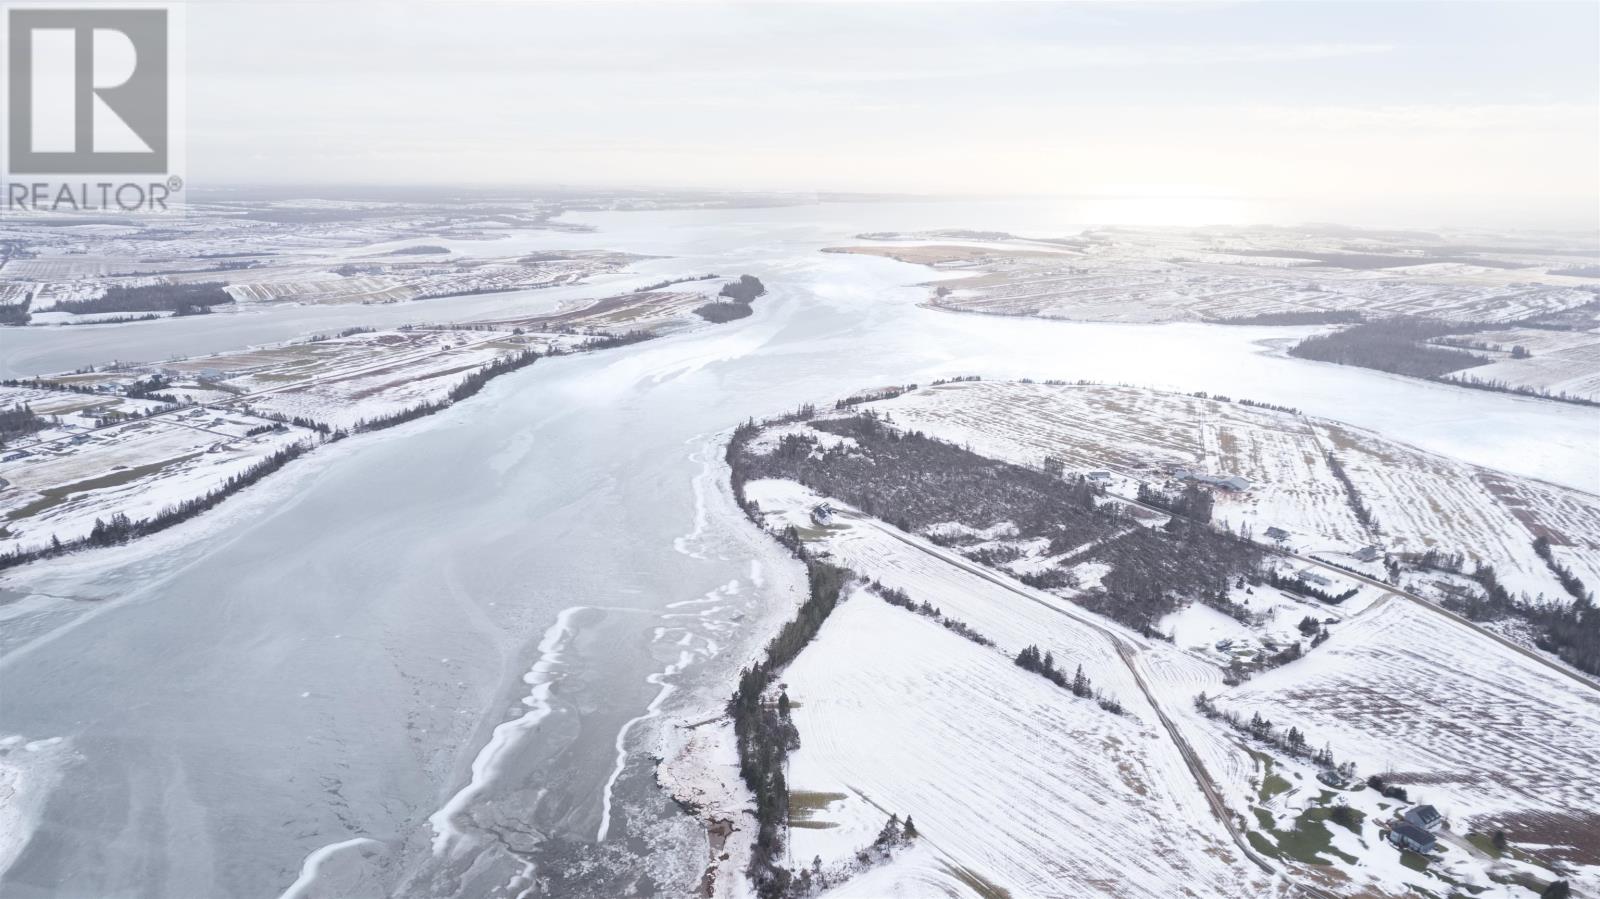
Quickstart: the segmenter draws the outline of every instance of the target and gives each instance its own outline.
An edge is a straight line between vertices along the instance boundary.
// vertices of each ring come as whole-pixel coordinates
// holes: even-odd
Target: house
[[[1237,475],[1222,474],[1214,475],[1196,471],[1181,467],[1177,467],[1172,470],[1173,477],[1179,480],[1189,480],[1238,492],[1248,490],[1251,486],[1251,482],[1247,479]]]
[[[1381,549],[1375,545],[1369,545],[1363,547],[1353,554],[1356,559],[1363,562],[1370,562],[1377,561],[1383,554]]]
[[[1309,584],[1321,587],[1329,586],[1332,583],[1329,578],[1323,576],[1309,569],[1303,569],[1298,574],[1298,579],[1303,583]]]
[[[1111,480],[1111,473],[1106,470],[1092,470],[1087,473],[1087,479],[1091,481],[1102,482]]]
[[[1434,806],[1425,804],[1414,807],[1406,811],[1403,816],[1407,823],[1431,832],[1437,832],[1443,825],[1443,818]]]
[[[1348,786],[1349,781],[1336,770],[1332,769],[1324,769],[1317,774],[1317,780],[1326,785],[1338,789],[1342,789]]]
[[[1235,642],[1231,639],[1225,639],[1227,638],[1215,642],[1215,648],[1220,651],[1229,651],[1233,646]]]
[[[825,526],[831,523],[834,517],[835,513],[829,504],[823,503],[812,508],[810,516],[814,523]]]
[[[1426,830],[1409,823],[1399,823],[1390,831],[1389,840],[1398,847],[1420,853],[1430,853],[1436,848],[1437,842],[1433,834]]]
[[[1265,531],[1265,535],[1270,539],[1279,542],[1286,540],[1290,535],[1288,531],[1275,527],[1268,527]]]

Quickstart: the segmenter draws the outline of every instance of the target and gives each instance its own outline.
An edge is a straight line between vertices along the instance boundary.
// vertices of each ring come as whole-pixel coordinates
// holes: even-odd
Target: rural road
[[[1265,543],[1256,543],[1262,548],[1373,587],[1417,605],[1481,635],[1591,689],[1600,691],[1600,683],[1549,658],[1540,652],[1518,644],[1438,605],[1418,595],[1391,584],[1309,556],[1287,551]],[[1108,493],[1107,498],[1163,515],[1173,515],[1171,511],[1126,497]]]
[[[1132,642],[1094,619],[1090,615],[1046,600],[1034,594],[1032,590],[1001,575],[904,533],[883,522],[855,511],[835,506],[836,513],[876,529],[917,550],[998,586],[1027,600],[1093,629],[1110,641],[1170,737],[1200,788],[1212,810],[1246,858],[1269,874],[1283,873],[1259,855],[1250,845],[1229,811],[1221,793],[1191,746],[1173,721],[1169,718],[1144,680],[1134,660],[1136,650]],[[1294,883],[1303,893],[1317,898],[1333,895],[1311,886]]]
[[[1418,595],[1387,583],[1314,558],[1293,553],[1284,553],[1295,559],[1331,572],[1377,588],[1389,594],[1409,601],[1519,653],[1591,689],[1600,691],[1600,683],[1564,666],[1535,650],[1520,645],[1497,634]]]

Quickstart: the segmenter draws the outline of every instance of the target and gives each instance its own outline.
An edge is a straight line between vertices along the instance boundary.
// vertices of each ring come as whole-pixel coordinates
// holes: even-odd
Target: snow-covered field
[[[962,311],[1095,321],[1176,321],[1324,311],[1358,312],[1372,316],[1417,315],[1496,324],[1570,309],[1595,301],[1588,281],[1555,272],[1570,248],[1525,246],[1467,255],[1423,240],[1382,246],[1341,235],[1285,232],[1281,229],[1118,229],[1091,231],[1063,241],[1001,240],[971,241],[944,234],[939,244],[897,245],[920,235],[895,235],[896,245],[853,246],[834,250],[891,257],[968,277],[939,283],[946,289],[932,299],[934,306]]]
[[[1134,481],[1166,482],[1172,465],[1183,465],[1212,474],[1237,474],[1251,481],[1249,489],[1238,493],[1218,491],[1215,517],[1237,527],[1248,523],[1259,540],[1270,526],[1290,532],[1286,545],[1303,552],[1332,557],[1374,543],[1391,552],[1423,552],[1432,547],[1494,566],[1507,588],[1530,598],[1571,601],[1531,545],[1540,534],[1578,558],[1579,571],[1593,571],[1600,548],[1600,496],[1495,472],[1408,447],[1350,426],[1240,403],[1124,387],[981,381],[943,384],[872,405],[901,428],[919,430],[992,457],[1036,468],[1050,455],[1079,473],[1105,469],[1117,475],[1112,488],[1127,491]],[[1378,527],[1370,532],[1355,518],[1346,492],[1327,465],[1328,451],[1340,460],[1361,499],[1371,508]]]
[[[1387,550],[1418,553],[1431,549],[1464,554],[1471,562],[1492,565],[1507,589],[1530,598],[1566,603],[1572,600],[1532,548],[1535,537],[1560,530],[1564,540],[1592,546],[1600,537],[1592,523],[1600,521],[1600,497],[1548,484],[1517,478],[1383,440],[1379,435],[1329,422],[1316,422],[1317,433],[1341,461],[1358,494],[1371,508]],[[1578,528],[1560,528],[1558,523],[1575,517],[1591,523]]]
[[[1263,895],[1266,875],[1247,867],[1203,803],[1182,801],[1199,793],[1150,720],[1111,715],[1013,664],[1005,654],[969,642],[928,619],[896,608],[859,589],[831,615],[817,641],[785,674],[803,744],[790,760],[790,789],[844,794],[823,816],[840,830],[792,829],[792,855],[801,861],[821,853],[825,864],[851,843],[865,845],[889,812],[914,816],[921,838],[944,859],[1017,896],[1169,896],[1186,885],[1194,895]]]
[[[108,521],[119,512],[134,520],[145,519],[223,486],[225,482],[292,444],[313,442],[315,433],[292,425],[245,437],[252,428],[273,428],[274,422],[237,413],[201,412],[196,418],[171,414],[104,428],[69,438],[44,434],[45,441],[29,443],[20,451],[28,455],[0,464],[6,483],[0,489],[0,553],[46,547],[54,537],[66,542],[89,535],[97,519]]]
[[[1600,401],[1600,330],[1553,331],[1539,329],[1517,328],[1508,330],[1462,335],[1460,339],[1483,343],[1500,351],[1491,364],[1465,370],[1459,375],[1485,381],[1500,382],[1511,387],[1530,387],[1559,395],[1564,394]],[[1519,346],[1532,354],[1520,359],[1510,357],[1511,348]]]
[[[1220,704],[1248,716],[1257,711],[1281,726],[1296,725],[1332,745],[1337,756],[1355,760],[1363,774],[1381,773],[1408,787],[1412,799],[1436,805],[1458,833],[1505,828],[1530,844],[1548,844],[1548,855],[1589,865],[1591,887],[1600,886],[1600,751],[1600,692],[1411,604],[1389,600],[1352,619],[1310,657],[1262,675],[1223,695]]]
[[[1191,895],[1268,895],[1309,886],[1338,895],[1443,895],[1461,889],[1530,898],[1558,872],[1580,889],[1600,885],[1600,823],[1591,800],[1600,793],[1600,690],[1441,613],[1329,569],[1320,570],[1326,592],[1359,591],[1336,607],[1243,581],[1227,594],[1252,612],[1248,623],[1192,603],[1159,622],[1174,641],[1147,639],[1072,603],[1073,589],[1035,590],[1012,578],[1031,557],[984,567],[964,555],[1015,536],[1005,521],[977,533],[971,523],[950,522],[928,530],[965,537],[959,548],[940,547],[787,480],[757,479],[744,485],[770,532],[793,526],[811,553],[909,595],[993,642],[989,647],[864,589],[855,589],[781,677],[802,739],[786,773],[793,800],[787,862],[796,869],[839,863],[868,843],[889,813],[915,818],[919,845],[828,895]],[[1079,472],[1107,471],[1113,492],[1166,477],[1172,463],[1251,478],[1249,490],[1219,498],[1217,518],[1285,526],[1295,549],[1360,567],[1350,552],[1374,538],[1392,552],[1459,541],[1461,552],[1495,565],[1513,590],[1560,590],[1531,548],[1534,535],[1550,538],[1559,559],[1591,555],[1600,501],[1587,494],[1455,463],[1334,423],[1230,401],[1101,386],[958,382],[866,404],[896,427],[949,440],[977,453],[1038,468],[1048,456]],[[1224,712],[1269,718],[1279,735],[1296,726],[1309,744],[1355,766],[1357,780],[1342,788],[1317,783],[1319,767],[1203,714],[1193,702],[1203,692]],[[1415,803],[1435,804],[1449,821],[1430,860],[1401,855],[1385,838],[1400,813]],[[1306,617],[1332,635],[1300,657],[1230,687],[1223,674],[1238,652],[1256,653],[1300,639]],[[1120,717],[1012,663],[1018,651],[1034,644],[1069,675],[1081,666],[1095,688],[1127,710]],[[1374,536],[1358,522],[1324,453],[1332,449],[1379,523]],[[749,444],[754,453],[770,452],[783,434],[811,433],[849,450],[845,439],[795,423],[772,427]],[[1360,781],[1373,773],[1408,787],[1410,803],[1390,800]],[[1508,832],[1516,852],[1492,858],[1485,842],[1496,829]],[[1278,875],[1256,868],[1227,828],[1234,827]],[[1308,563],[1284,557],[1275,565],[1291,576]],[[825,501],[836,510],[819,525],[812,512]],[[1214,783],[1224,820],[1206,799]]]
[[[935,556],[868,524],[854,522],[833,528],[812,546],[860,574],[934,605],[996,643],[982,648],[927,619],[859,590],[833,613],[820,636],[784,674],[803,744],[790,760],[790,790],[840,796],[812,819],[839,827],[792,829],[792,856],[803,864],[820,855],[825,863],[869,841],[888,813],[910,815],[944,860],[1018,896],[1172,895],[1180,883],[1200,895],[1270,895],[1273,881],[1243,858],[1210,807],[1104,629],[1144,652],[1171,653],[1111,624],[1093,624],[1065,601],[1040,592],[1034,601]],[[1053,652],[1057,666],[1071,672],[1080,664],[1095,686],[1124,704],[1129,713],[1119,717],[1013,664],[1011,656],[1028,644]],[[746,493],[772,514],[769,526],[801,522],[816,497],[789,481],[756,481]],[[918,865],[907,876],[928,877],[928,867]]]

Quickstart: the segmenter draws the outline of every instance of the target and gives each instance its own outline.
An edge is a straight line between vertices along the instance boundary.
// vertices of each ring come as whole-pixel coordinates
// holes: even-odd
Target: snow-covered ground
[[[1388,773],[1436,806],[1463,830],[1524,814],[1540,817],[1580,816],[1596,827],[1594,798],[1600,794],[1600,692],[1412,604],[1390,599],[1344,623],[1321,648],[1301,661],[1261,675],[1224,695],[1221,704],[1248,716],[1257,711],[1285,726],[1292,723],[1333,744],[1339,757],[1355,759],[1363,773]]]
[[[819,817],[840,825],[839,830],[792,829],[791,854],[802,862],[817,854],[827,860],[868,841],[889,812],[913,816],[923,841],[947,862],[949,881],[959,885],[956,866],[1017,896],[1169,896],[1187,886],[1196,895],[1264,895],[1265,877],[1244,863],[1202,804],[1182,801],[1197,790],[1149,720],[1112,715],[1012,663],[1004,653],[966,641],[930,619],[895,608],[862,590],[837,607],[814,644],[784,674],[803,744],[790,760],[790,789],[846,795]]]
[[[1492,565],[1511,592],[1565,603],[1571,599],[1532,548],[1535,536],[1546,535],[1557,548],[1572,547],[1580,571],[1590,570],[1600,556],[1600,496],[1508,475],[1415,449],[1347,425],[1229,401],[1116,386],[981,381],[946,384],[870,404],[899,427],[921,431],[991,457],[1038,468],[1047,456],[1063,460],[1069,472],[1111,471],[1113,490],[1129,492],[1138,481],[1171,487],[1170,468],[1181,465],[1212,474],[1238,474],[1251,482],[1241,493],[1216,492],[1215,518],[1237,527],[1248,524],[1259,541],[1271,526],[1287,531],[1286,547],[1359,568],[1349,554],[1371,543],[1391,552],[1422,552],[1430,548],[1462,553],[1470,561]],[[1342,463],[1360,499],[1371,508],[1377,527],[1369,530],[1355,518],[1347,493],[1326,462],[1329,452]]]
[[[868,843],[888,814],[912,815],[924,837],[918,849],[862,876],[839,895],[961,895],[998,886],[1016,895],[1171,895],[1177,882],[1196,895],[1265,895],[1291,886],[1252,867],[1206,800],[1201,784],[1216,783],[1229,821],[1286,877],[1338,894],[1383,895],[1495,888],[1515,897],[1561,873],[1579,887],[1600,881],[1592,797],[1600,793],[1600,697],[1592,686],[1438,613],[1342,574],[1283,557],[1277,564],[1286,577],[1310,570],[1331,594],[1357,587],[1352,598],[1333,606],[1260,585],[1229,587],[1228,598],[1251,611],[1248,624],[1193,603],[1160,622],[1174,642],[1146,639],[1072,604],[1072,590],[1037,591],[1014,580],[1019,560],[986,568],[966,557],[976,549],[1021,546],[1006,521],[981,530],[957,520],[927,529],[962,545],[946,548],[894,528],[789,480],[757,479],[745,486],[770,532],[796,528],[811,552],[927,604],[994,642],[987,647],[861,588],[838,606],[816,639],[782,675],[803,744],[791,757],[787,783],[802,808],[786,848],[792,866],[829,865]],[[1539,569],[1526,568],[1517,536],[1473,545],[1519,588],[1545,569],[1530,548],[1537,532],[1564,550],[1596,533],[1587,522],[1600,503],[1586,494],[1456,464],[1331,423],[1235,403],[1120,388],[969,382],[924,389],[870,406],[898,428],[920,430],[990,456],[1036,467],[1049,455],[1080,471],[1111,470],[1113,491],[1135,484],[1130,472],[1162,477],[1171,459],[1259,478],[1267,459],[1298,456],[1303,462],[1217,505],[1236,514],[1270,498],[1296,549],[1359,568],[1353,539],[1342,544],[1316,529],[1334,514],[1361,530],[1322,449],[1335,447],[1357,489],[1377,510],[1381,539],[1396,542],[1370,493],[1383,477],[1425,479],[1437,496],[1409,499],[1433,514],[1456,506],[1481,511],[1445,534],[1520,530]],[[1381,773],[1444,812],[1450,827],[1429,863],[1399,853],[1384,836],[1407,805],[1359,784],[1341,790],[1317,782],[1318,768],[1200,713],[1193,700],[1200,693],[1247,720],[1258,711],[1285,734],[1291,725],[1364,776]],[[1128,713],[1118,717],[1011,663],[1030,644],[1049,651],[1060,669],[1083,672]],[[1223,671],[1241,647],[1251,655],[1303,639],[1307,617],[1332,634],[1303,657],[1229,688]],[[769,451],[784,433],[827,434],[789,423],[753,441],[753,452]],[[1483,843],[1495,829],[1509,833],[1514,852],[1491,858]],[[837,511],[819,526],[811,511],[825,501]],[[1425,527],[1394,514],[1402,534]],[[1186,765],[1182,745],[1189,746],[1203,774]],[[1306,515],[1297,501],[1330,510]],[[1109,871],[1115,890],[1094,878]]]
[[[1181,883],[1201,895],[1270,895],[1274,881],[1242,859],[1107,634],[1064,600],[1039,592],[1037,602],[933,555],[932,544],[911,545],[859,519],[844,519],[811,545],[839,564],[938,607],[997,644],[980,647],[934,622],[859,591],[835,611],[812,646],[784,673],[803,745],[791,758],[789,782],[792,791],[840,795],[812,818],[840,827],[792,829],[792,855],[798,862],[827,861],[866,841],[889,813],[908,815],[949,862],[1018,896],[1169,895]],[[1010,657],[1029,644],[1053,653],[1057,666],[1071,672],[1080,664],[1095,686],[1128,708],[1119,717],[1015,665]],[[747,494],[772,515],[767,526],[801,525],[817,497],[792,482],[763,480],[747,484]],[[1179,654],[1106,622],[1102,627],[1146,653]],[[926,865],[910,867],[908,877],[927,878]]]
[[[312,431],[237,413],[193,410],[188,415],[174,413],[65,436],[43,433],[39,441],[17,446],[0,469],[5,481],[0,487],[0,552],[44,548],[54,537],[66,542],[89,535],[97,520],[108,520],[120,512],[133,520],[146,519],[219,488],[229,480],[296,443],[308,445],[317,439]],[[254,428],[265,432],[246,436]]]
[[[1570,261],[1563,247],[1512,246],[1472,256],[1430,240],[1385,238],[1386,247],[1327,233],[1288,234],[1279,229],[1119,229],[1086,232],[1065,241],[975,239],[952,233],[874,235],[872,245],[841,247],[834,250],[885,256],[968,277],[945,283],[946,291],[934,296],[932,305],[964,311],[1092,321],[1161,321],[1238,318],[1266,314],[1348,311],[1380,316],[1405,314],[1496,324],[1569,309],[1594,301],[1587,281],[1552,270]]]

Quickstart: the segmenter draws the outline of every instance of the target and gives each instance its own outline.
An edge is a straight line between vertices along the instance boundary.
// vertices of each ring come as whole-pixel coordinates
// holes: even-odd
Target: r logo
[[[13,9],[9,11],[8,82],[9,171],[15,174],[159,174],[168,171],[168,38],[166,9]]]

